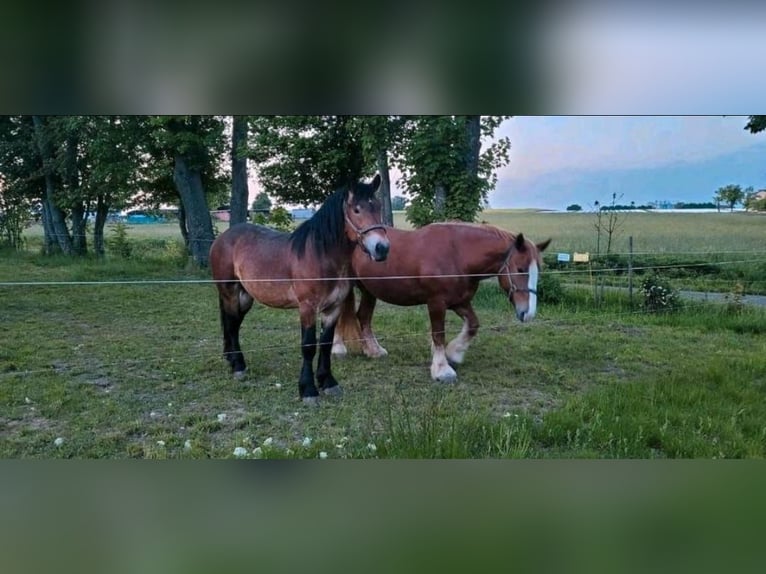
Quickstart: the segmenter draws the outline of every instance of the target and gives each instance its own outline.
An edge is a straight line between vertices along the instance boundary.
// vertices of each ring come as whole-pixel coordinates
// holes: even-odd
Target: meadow
[[[623,294],[607,292],[600,301],[552,264],[546,269],[549,289],[534,323],[518,324],[495,280],[484,282],[474,302],[482,325],[453,386],[431,382],[429,332],[426,310],[379,304],[374,328],[390,356],[375,360],[355,355],[334,362],[334,372],[346,391],[340,400],[326,400],[317,408],[304,407],[298,399],[299,329],[297,313],[255,306],[243,323],[242,344],[251,368],[245,380],[233,380],[223,360],[216,293],[206,271],[194,269],[185,259],[176,225],[129,226],[130,256],[77,261],[38,255],[39,235],[30,228],[26,252],[0,252],[0,457],[65,458],[231,458],[237,454],[251,458],[712,458],[763,457],[766,450],[766,311],[734,304],[688,303],[676,311],[649,313],[630,305]],[[735,256],[762,266],[765,218],[743,214],[630,214],[622,235],[633,234],[636,251],[707,257],[713,263]],[[483,220],[542,239],[554,237],[553,251],[594,251],[595,236],[590,215],[489,211]],[[740,279],[717,275],[719,285],[729,290]],[[759,266],[748,280],[763,285],[766,270]],[[457,317],[449,317],[449,336],[459,332]]]

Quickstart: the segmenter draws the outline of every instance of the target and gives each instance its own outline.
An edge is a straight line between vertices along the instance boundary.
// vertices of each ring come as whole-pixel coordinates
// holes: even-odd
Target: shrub
[[[120,257],[127,258],[131,257],[133,247],[128,238],[127,233],[127,227],[123,222],[118,222],[112,229],[112,235],[107,240],[107,246],[111,252]]]
[[[741,282],[737,282],[734,286],[731,292],[724,295],[724,298],[726,302],[726,310],[732,314],[742,314],[745,305],[743,300],[744,292],[744,287]]]
[[[667,312],[676,310],[681,307],[681,303],[678,292],[672,288],[668,281],[664,279],[655,273],[643,279],[641,285],[641,293],[643,297],[642,305],[643,309],[652,312]]]
[[[543,273],[539,276],[538,287],[538,295],[540,303],[553,304],[558,304],[564,299],[564,291],[558,276],[553,274],[547,274]]]

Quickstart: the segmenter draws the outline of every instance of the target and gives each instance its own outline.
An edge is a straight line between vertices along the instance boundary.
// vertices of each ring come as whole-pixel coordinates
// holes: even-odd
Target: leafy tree
[[[350,116],[256,116],[251,118],[251,130],[249,140],[249,156],[257,167],[259,181],[265,192],[285,203],[295,203],[307,206],[322,202],[328,195],[341,186],[360,179],[364,173],[371,172],[372,163],[365,161],[359,124]]]
[[[253,211],[266,211],[270,210],[272,206],[272,202],[268,194],[264,192],[259,192],[255,198],[252,204]]]
[[[507,162],[510,143],[506,138],[501,138],[481,152],[482,139],[490,138],[504,118],[499,116],[271,116],[251,118],[250,155],[257,167],[259,179],[265,191],[282,202],[307,205],[319,203],[335,188],[378,171],[382,177],[381,192],[385,222],[392,224],[390,198],[389,165],[395,165],[402,171],[405,192],[412,198],[407,217],[418,225],[441,219],[473,220],[486,201],[486,196],[495,183],[495,169]]]
[[[766,130],[766,115],[751,115],[745,127],[749,131],[754,134]]]
[[[743,204],[746,209],[750,211],[766,211],[766,197],[761,198],[759,199],[756,192],[751,188],[748,188],[748,192],[745,197]]]
[[[486,201],[488,192],[494,187],[496,180],[495,170],[507,163],[510,144],[508,138],[500,138],[481,152],[481,141],[492,136],[505,118],[501,116],[416,116],[407,118],[395,162],[402,173],[402,181],[405,191],[412,201],[407,211],[407,219],[417,226],[434,221],[453,219],[473,221]]]
[[[0,116],[0,242],[14,248],[21,248],[23,241],[22,235],[32,208],[41,206],[46,192],[44,179],[42,175],[42,165],[35,139],[31,116]],[[55,238],[46,236],[46,240],[55,241]]]
[[[381,199],[383,223],[393,226],[393,206],[391,196],[390,171],[389,167],[391,154],[400,146],[406,119],[399,116],[355,116],[356,128],[361,133],[362,148],[367,162],[374,161],[377,173],[381,174],[381,183],[379,193]]]
[[[729,205],[732,212],[736,204],[741,202],[745,197],[745,191],[743,191],[740,185],[730,184],[729,185],[723,186],[718,189],[714,197],[717,202],[722,202]]]
[[[582,207],[578,204],[570,204],[566,209],[566,211],[574,212],[578,212],[582,210]]]
[[[407,201],[405,197],[401,196],[394,196],[392,199],[392,209],[395,211],[400,211],[405,209]]]
[[[167,192],[167,169],[172,165],[173,183],[181,202],[180,222],[189,253],[200,266],[206,266],[210,245],[214,237],[213,228],[208,205],[208,195],[214,199],[225,197],[227,177],[222,168],[222,158],[225,147],[222,118],[213,116],[154,116],[149,119],[152,152],[160,167],[158,183],[162,185],[160,191]]]

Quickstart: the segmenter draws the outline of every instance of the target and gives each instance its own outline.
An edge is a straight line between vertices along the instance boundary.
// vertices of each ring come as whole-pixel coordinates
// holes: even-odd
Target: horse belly
[[[388,303],[401,306],[409,306],[425,304],[428,300],[430,294],[416,281],[401,279],[391,279],[387,280],[363,280],[362,284],[375,298]]]
[[[284,282],[277,282],[263,281],[250,283],[244,282],[246,291],[257,301],[266,306],[277,308],[298,308],[299,300],[293,285],[286,286]]]

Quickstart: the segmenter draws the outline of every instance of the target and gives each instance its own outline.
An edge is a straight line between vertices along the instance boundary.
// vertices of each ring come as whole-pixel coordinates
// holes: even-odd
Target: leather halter
[[[508,297],[510,300],[515,292],[526,293],[531,293],[537,295],[537,290],[529,288],[517,288],[512,279],[509,265],[511,256],[515,248],[513,243],[506,254],[503,264],[500,269],[500,273],[502,273],[504,268],[508,279],[510,287]]]
[[[362,240],[364,235],[369,232],[376,229],[381,229],[385,230],[386,226],[382,224],[373,224],[363,228],[358,228],[350,219],[347,214],[346,210],[344,208],[344,215],[345,219],[348,224],[357,235],[357,241]]]

